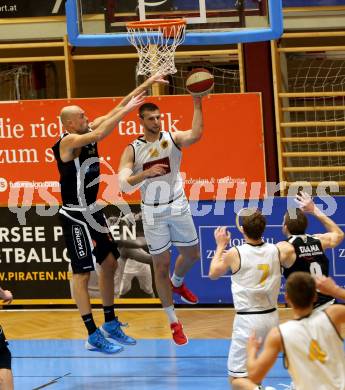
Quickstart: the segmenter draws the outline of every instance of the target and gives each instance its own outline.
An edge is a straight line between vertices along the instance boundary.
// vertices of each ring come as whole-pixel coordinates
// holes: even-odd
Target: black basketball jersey
[[[63,205],[72,208],[76,208],[85,207],[92,204],[96,201],[99,185],[100,168],[98,151],[96,143],[92,143],[82,147],[79,157],[67,162],[63,162],[60,157],[60,143],[63,137],[69,134],[65,133],[56,143],[52,148],[55,156],[60,174],[61,195]]]
[[[329,276],[329,260],[325,254],[319,239],[311,235],[306,234],[304,235],[296,235],[289,237],[287,241],[294,246],[296,255],[296,260],[292,266],[283,270],[284,277],[287,278],[291,273],[299,271],[303,272],[307,272],[311,274]],[[317,306],[333,299],[333,297],[328,296],[318,293],[318,300],[316,304]]]

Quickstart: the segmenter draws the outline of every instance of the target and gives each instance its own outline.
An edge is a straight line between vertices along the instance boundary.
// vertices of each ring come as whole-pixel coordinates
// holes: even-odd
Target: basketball
[[[194,68],[188,75],[186,79],[186,88],[189,93],[193,95],[200,96],[207,95],[212,89],[214,85],[214,78],[212,74],[208,70],[204,68]]]

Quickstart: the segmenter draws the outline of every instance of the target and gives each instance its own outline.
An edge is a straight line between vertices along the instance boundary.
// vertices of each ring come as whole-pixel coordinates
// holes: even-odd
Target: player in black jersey
[[[11,353],[8,347],[8,344],[2,328],[0,325],[0,389],[13,390],[14,387],[13,382],[13,377],[11,367]],[[4,303],[11,303],[13,297],[11,291],[0,288],[0,299],[2,299]]]
[[[77,106],[67,106],[62,109],[60,116],[63,125],[66,131],[53,147],[54,154],[57,161],[60,177],[62,204],[59,214],[73,273],[73,295],[89,335],[86,345],[86,349],[112,353],[119,352],[124,348],[107,340],[107,337],[126,345],[133,345],[137,342],[122,331],[123,324],[115,317],[114,308],[114,275],[119,255],[118,249],[109,231],[104,214],[100,211],[95,211],[100,173],[97,143],[112,133],[114,129],[124,116],[138,107],[143,103],[146,89],[155,82],[166,83],[159,75],[154,75],[124,98],[115,108],[105,115],[97,118],[90,125],[83,109]],[[92,314],[88,286],[91,271],[95,270],[96,263],[100,264],[99,282],[103,305],[105,322],[100,328],[96,327]]]
[[[288,237],[287,242],[293,245],[294,251],[291,261],[291,266],[283,271],[284,277],[287,279],[290,274],[297,271],[307,272],[319,276],[323,275],[328,277],[329,271],[329,260],[323,251],[329,248],[333,248],[340,244],[344,237],[344,233],[332,219],[326,216],[314,203],[309,194],[302,192],[297,198],[300,208],[287,212],[284,217],[283,228],[283,233]],[[305,212],[313,215],[323,224],[328,233],[308,235],[306,232],[308,225],[308,220]],[[330,303],[334,301],[333,297],[318,293],[318,299],[315,303],[315,307]]]

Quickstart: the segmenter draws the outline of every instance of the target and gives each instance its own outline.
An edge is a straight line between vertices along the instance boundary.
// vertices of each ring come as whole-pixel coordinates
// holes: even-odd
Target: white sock
[[[168,317],[170,324],[173,323],[177,323],[178,321],[173,305],[172,305],[168,307],[163,308],[166,313]]]
[[[184,277],[177,276],[174,272],[171,278],[171,283],[172,281],[173,286],[178,287],[180,287],[183,283]]]

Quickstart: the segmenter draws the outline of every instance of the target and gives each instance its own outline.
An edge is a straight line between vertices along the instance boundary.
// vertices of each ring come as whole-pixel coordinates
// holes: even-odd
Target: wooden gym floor
[[[30,310],[24,311],[9,310],[0,312],[0,322],[10,343],[15,389],[24,390],[107,390],[210,390],[229,390],[227,379],[227,358],[234,313],[233,309],[193,309],[177,309],[178,318],[183,322],[185,331],[189,338],[189,343],[181,347],[175,346],[171,340],[170,331],[164,312],[160,309],[139,310],[119,309],[116,313],[122,322],[128,322],[130,326],[125,332],[137,338],[137,345],[125,347],[123,351],[115,355],[109,355],[85,350],[86,331],[76,310]],[[263,383],[279,390],[287,389],[291,380],[282,363],[281,355],[277,362]],[[98,326],[103,322],[103,309],[97,309],[93,313]],[[283,322],[291,317],[291,311],[287,309],[280,309],[280,317]]]
[[[80,317],[78,311],[74,309],[58,310],[1,310],[0,322],[8,339],[82,339],[86,337],[86,333]],[[180,319],[189,338],[200,338],[205,339],[230,338],[234,313],[234,309],[194,309],[177,309],[177,314]],[[163,338],[170,339],[170,331],[166,317],[162,309],[149,309],[145,310],[135,309],[118,309],[116,313],[121,322],[129,322],[128,333],[136,338],[147,339]],[[96,325],[101,325],[104,319],[102,309],[93,309]],[[284,321],[291,318],[291,309],[280,309],[280,320]]]

